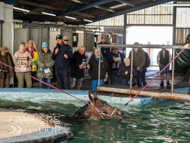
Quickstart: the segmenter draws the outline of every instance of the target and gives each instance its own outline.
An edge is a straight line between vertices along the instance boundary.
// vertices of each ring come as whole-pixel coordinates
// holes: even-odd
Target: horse
[[[19,106],[12,106],[7,108],[8,110],[13,111],[19,109],[19,110],[22,109],[24,113],[25,112],[34,114],[35,113],[41,114],[42,112],[42,116],[46,117],[45,116],[47,115],[52,116],[58,116],[61,118],[69,118],[75,120],[90,120],[99,119],[118,120],[122,120],[123,114],[123,112],[117,108],[110,105],[105,101],[102,100],[98,98],[97,93],[94,93],[94,99],[89,93],[90,104],[104,111],[103,113],[101,112],[97,109],[87,104],[82,107],[78,110],[72,114],[68,115],[61,114],[58,112],[51,110],[52,109],[48,110],[44,109],[45,110],[29,109],[25,109]]]
[[[92,105],[104,111],[103,113],[101,112],[97,109],[91,106],[87,105],[87,104],[82,107],[77,111],[69,116],[71,119],[76,120],[88,120],[101,119],[106,119],[111,120],[109,119],[118,120],[122,120],[123,114],[123,112],[117,108],[115,107],[113,107],[107,103],[107,102],[100,99],[98,97],[96,93],[94,93],[94,99],[89,93],[89,97],[91,105]]]

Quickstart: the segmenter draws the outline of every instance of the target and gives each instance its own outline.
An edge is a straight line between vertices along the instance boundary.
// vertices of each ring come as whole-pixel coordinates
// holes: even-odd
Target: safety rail
[[[157,49],[164,48],[168,49],[172,49],[172,60],[175,56],[175,49],[183,49],[184,47],[184,45],[146,45],[138,44],[140,45],[124,44],[98,44],[97,47],[99,54],[101,54],[101,50],[102,46],[104,48],[115,48],[113,47],[122,48],[131,48],[129,49],[140,48],[144,48]],[[130,84],[130,92],[132,95],[132,82],[133,66],[133,50],[132,50],[131,55],[131,67]],[[173,60],[172,65],[172,76],[171,91],[171,95],[173,95],[174,83],[174,65],[175,67],[174,63],[175,63]],[[98,78],[98,86],[100,86],[100,59],[99,61]],[[190,47],[189,47],[185,49],[190,49]]]

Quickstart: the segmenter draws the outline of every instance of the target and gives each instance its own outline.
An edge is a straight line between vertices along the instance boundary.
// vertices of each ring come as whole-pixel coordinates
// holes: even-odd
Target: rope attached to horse
[[[106,119],[102,116],[106,116],[111,118],[112,119],[113,118],[113,114],[117,111],[118,108],[115,108],[111,114],[111,115],[106,114],[102,112],[101,112],[95,108],[95,110],[99,113],[102,118],[102,119]],[[89,102],[94,106],[94,103],[93,105],[92,101]]]
[[[156,76],[143,87],[136,95],[125,104],[122,108],[122,109],[132,101],[135,97],[149,85],[157,76],[167,68],[170,64],[171,63],[186,49],[186,47],[184,47],[171,61],[159,72]]]
[[[15,67],[12,67],[0,61],[0,64],[2,64],[19,72],[27,76],[29,76],[29,77],[34,79],[44,84],[53,88],[66,94],[84,103],[84,104],[88,104],[90,106],[94,108],[98,111],[102,113],[104,112],[104,111],[95,106],[88,103],[70,94],[56,87],[45,82],[41,80],[39,80],[39,79],[34,77],[19,70],[14,68]]]

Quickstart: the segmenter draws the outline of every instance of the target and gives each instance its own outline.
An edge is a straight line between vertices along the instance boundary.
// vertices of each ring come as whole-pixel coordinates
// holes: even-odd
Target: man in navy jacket
[[[56,74],[59,84],[59,88],[62,89],[70,89],[69,78],[69,64],[70,58],[71,60],[73,56],[72,51],[72,50],[69,45],[67,45],[62,41],[64,40],[68,41],[69,40],[67,36],[64,36],[67,38],[63,39],[62,35],[57,35],[56,38],[57,42],[57,46],[55,47],[52,55],[52,59],[55,60],[55,70]]]

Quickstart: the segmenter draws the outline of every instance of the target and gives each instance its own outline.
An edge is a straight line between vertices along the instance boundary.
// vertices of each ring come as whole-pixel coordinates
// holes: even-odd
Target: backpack
[[[145,51],[145,59],[146,61],[145,66],[148,67],[150,66],[150,59],[147,53]]]

